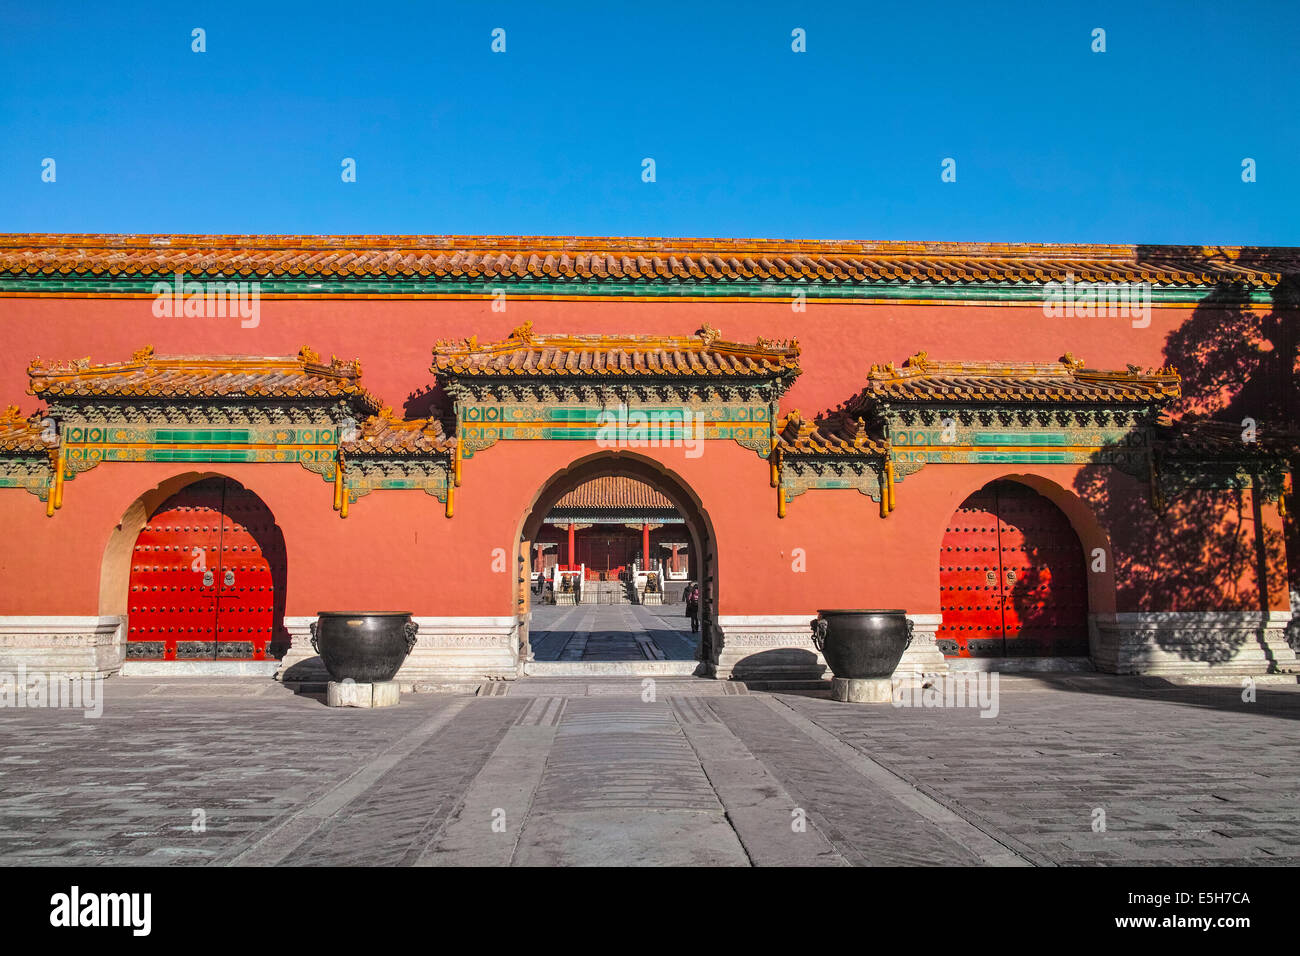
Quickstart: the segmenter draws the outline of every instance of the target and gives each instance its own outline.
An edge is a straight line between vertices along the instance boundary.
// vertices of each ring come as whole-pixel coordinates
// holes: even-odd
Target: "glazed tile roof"
[[[42,439],[42,430],[39,415],[26,418],[20,414],[18,406],[8,406],[0,416],[0,452],[43,453],[49,449],[57,446],[57,442],[47,443]]]
[[[641,511],[676,510],[670,500],[650,485],[632,478],[617,476],[606,476],[587,481],[565,495],[553,506],[556,510],[601,509],[636,510]]]
[[[407,420],[397,418],[387,406],[380,413],[367,419],[361,426],[359,435],[355,440],[342,442],[344,454],[351,457],[386,456],[401,457],[408,456],[421,457],[452,452],[456,445],[456,440],[446,434],[440,420],[435,418]]]
[[[595,281],[618,280],[663,283],[691,280],[727,281],[918,282],[1041,282],[1073,276],[1077,281],[1144,281],[1159,285],[1203,286],[1232,281],[1271,287],[1285,274],[1300,272],[1300,251],[1294,248],[873,241],[806,241],[688,238],[484,236],[370,236],[105,235],[0,234],[0,276],[169,276],[174,273],[256,277],[401,277]]]
[[[1180,397],[1180,376],[1171,368],[1143,371],[1134,365],[1123,371],[1089,369],[1068,353],[1056,363],[979,363],[931,361],[923,351],[907,359],[899,369],[890,364],[872,366],[865,389],[847,405],[850,410],[860,410],[870,403],[946,402],[1083,403],[1132,404],[1163,403]]]
[[[799,373],[799,346],[793,341],[771,341],[760,338],[755,345],[722,341],[718,332],[706,326],[690,336],[535,335],[527,322],[502,342],[479,344],[476,338],[458,342],[439,342],[435,347],[432,371],[453,377],[466,376],[500,378],[539,376],[552,377],[599,377],[608,376],[658,378],[696,377],[754,379],[780,378],[788,383]]]
[[[887,442],[870,436],[862,419],[843,411],[831,412],[812,421],[805,420],[797,409],[777,420],[777,444],[783,454],[810,456],[839,455],[885,455],[889,447]]]
[[[30,393],[47,398],[133,397],[146,398],[222,398],[226,397],[314,399],[349,398],[371,413],[379,412],[382,403],[360,385],[361,371],[359,361],[344,361],[333,357],[327,364],[311,349],[304,347],[296,357],[264,357],[229,355],[183,356],[155,356],[151,345],[134,352],[130,361],[92,366],[89,359],[60,363],[46,362],[37,357],[29,368]]]

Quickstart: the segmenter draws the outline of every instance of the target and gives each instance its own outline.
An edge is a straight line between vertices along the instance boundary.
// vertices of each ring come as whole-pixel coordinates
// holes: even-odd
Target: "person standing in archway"
[[[693,582],[687,586],[685,594],[686,606],[686,616],[691,619],[691,629],[693,633],[698,631],[699,627],[699,600],[700,594],[698,584]]]

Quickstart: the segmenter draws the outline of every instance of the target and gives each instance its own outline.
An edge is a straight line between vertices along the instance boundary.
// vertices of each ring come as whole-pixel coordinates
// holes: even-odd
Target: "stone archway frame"
[[[1006,473],[980,481],[978,485],[963,490],[958,500],[957,508],[979,490],[998,481],[1012,481],[1027,487],[1044,497],[1063,513],[1080,543],[1087,585],[1090,658],[1094,667],[1102,669],[1098,657],[1098,622],[1114,618],[1116,604],[1115,562],[1109,534],[1101,525],[1088,502],[1053,479],[1030,473]],[[934,627],[929,634],[929,642],[933,645],[934,635],[942,621],[942,615],[936,613]],[[938,555],[942,546],[942,531],[933,553]],[[1053,660],[1046,658],[1026,658],[1026,662]],[[1066,667],[1071,659],[1066,658],[1060,666]],[[1099,561],[1099,552],[1105,561]]]
[[[553,474],[542,483],[521,518],[516,534],[518,571],[512,583],[521,671],[531,656],[528,631],[528,585],[531,580],[531,557],[532,543],[547,514],[563,496],[586,481],[606,476],[627,477],[644,482],[664,494],[683,517],[692,548],[700,556],[702,603],[699,661],[707,670],[716,665],[719,647],[716,620],[718,573],[717,537],[704,504],[684,479],[655,459],[630,451],[616,449],[595,453],[578,459]]]
[[[234,482],[249,491],[257,492],[240,481],[218,471],[196,471],[182,473],[168,478],[138,495],[125,510],[121,521],[114,527],[105,546],[100,568],[99,611],[101,620],[112,619],[118,622],[114,649],[115,671],[120,669],[125,660],[129,586],[132,556],[137,539],[152,514],[171,497],[190,485],[206,479],[219,478]],[[281,580],[275,582],[273,623],[276,630],[272,643],[282,655],[288,651],[292,640],[285,623],[287,561]],[[247,665],[257,665],[253,670],[271,673],[280,667],[280,660],[263,662],[217,662],[224,664],[223,671],[251,669]],[[175,668],[175,662],[162,662],[162,666]],[[264,505],[266,500],[258,496]]]

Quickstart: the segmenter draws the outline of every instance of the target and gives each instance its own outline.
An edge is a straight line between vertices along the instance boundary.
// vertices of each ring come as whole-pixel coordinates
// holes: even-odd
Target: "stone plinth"
[[[409,685],[419,682],[476,681],[500,678],[513,679],[519,676],[518,642],[515,620],[511,617],[416,617],[412,618],[419,627],[416,644],[396,676],[396,680]],[[330,679],[322,661],[310,645],[309,627],[314,617],[285,618],[285,625],[292,638],[290,650],[282,661],[277,679],[292,684],[325,682]]]
[[[860,679],[848,679],[835,677],[832,681],[832,699],[839,701],[861,703],[889,703],[892,699],[892,678]]]
[[[329,681],[327,685],[327,705],[334,707],[378,708],[398,705],[400,698],[399,684],[394,681],[367,683],[360,683],[348,681],[340,682]]]
[[[1091,658],[1097,670],[1116,674],[1253,676],[1300,670],[1295,650],[1287,643],[1286,630],[1291,618],[1290,612],[1210,611],[1188,612],[1136,612],[1090,615]]]

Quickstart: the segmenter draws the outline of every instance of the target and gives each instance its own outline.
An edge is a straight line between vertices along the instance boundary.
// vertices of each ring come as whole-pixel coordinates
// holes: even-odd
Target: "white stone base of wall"
[[[810,623],[816,615],[725,615],[718,617],[714,640],[721,645],[714,660],[709,665],[709,675],[722,679],[759,680],[794,680],[829,679],[832,675],[824,659],[813,644]],[[935,644],[935,634],[942,619],[940,614],[907,615],[914,625],[913,640],[895,672],[895,677],[905,679],[921,674],[947,674],[948,663]]]
[[[28,674],[73,674],[104,678],[118,672],[124,660],[125,640],[125,619],[121,616],[0,616],[0,673],[16,673],[21,668]]]
[[[264,661],[246,660],[175,660],[169,661],[147,660],[126,660],[122,666],[119,677],[249,677],[268,678],[273,677],[281,666],[280,662],[273,659]]]
[[[1287,611],[1261,612],[1210,611],[1202,612],[1133,612],[1089,616],[1091,658],[1097,670],[1110,673],[1151,675],[1210,674],[1251,676],[1300,669],[1295,651],[1287,642],[1286,631],[1292,615]]]
[[[419,626],[416,645],[394,679],[401,683],[452,681],[478,681],[490,679],[514,679],[520,675],[516,620],[512,617],[417,617],[412,618]],[[328,682],[330,678],[321,660],[311,646],[310,626],[316,617],[285,617],[285,627],[291,637],[291,644],[276,674],[276,679],[289,682]]]
[[[1070,672],[1093,672],[1095,668],[1090,658],[1084,657],[978,657],[976,658],[953,658],[948,660],[950,673],[965,672],[1035,673]]]

